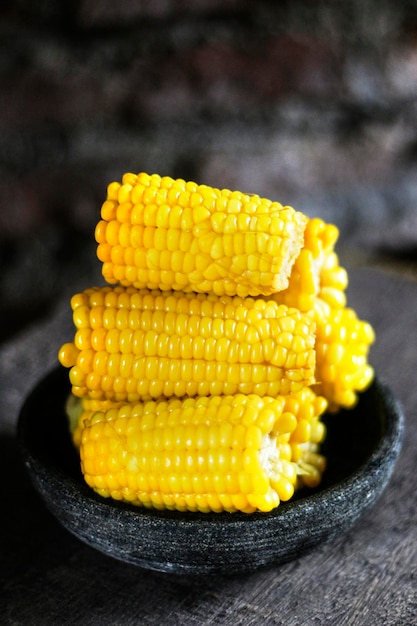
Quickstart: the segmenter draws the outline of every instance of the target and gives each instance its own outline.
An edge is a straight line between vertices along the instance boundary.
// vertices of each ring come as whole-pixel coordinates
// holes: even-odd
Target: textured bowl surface
[[[266,514],[204,514],[150,511],[102,498],[94,493],[82,480],[78,457],[70,439],[64,407],[70,389],[67,370],[58,367],[41,381],[27,398],[22,408],[18,425],[18,436],[23,458],[32,481],[49,509],[67,530],[89,545],[110,556],[143,568],[179,574],[239,573],[252,571],[262,566],[277,564],[298,557],[321,542],[331,539],[350,528],[363,512],[374,503],[387,484],[400,449],[404,422],[402,410],[389,388],[377,379],[361,397],[355,409],[326,417],[328,433],[323,451],[328,460],[328,467],[319,489],[300,492],[295,499]]]

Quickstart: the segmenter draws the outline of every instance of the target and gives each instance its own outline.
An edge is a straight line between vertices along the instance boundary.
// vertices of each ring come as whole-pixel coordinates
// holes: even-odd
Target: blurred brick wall
[[[208,0],[78,0],[42,1],[19,0],[6,2],[0,10],[0,244],[2,310],[10,325],[16,328],[29,317],[41,312],[66,285],[95,278],[97,270],[93,232],[107,183],[128,171],[151,171],[265,195],[336,223],[344,230],[341,245],[353,245],[359,252],[380,247],[417,247],[417,0],[290,1]]]

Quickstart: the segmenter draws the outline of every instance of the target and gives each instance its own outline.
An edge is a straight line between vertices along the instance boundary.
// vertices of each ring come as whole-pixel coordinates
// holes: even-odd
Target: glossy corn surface
[[[242,393],[274,396],[295,392],[314,382],[315,360],[315,322],[308,316],[295,309],[262,299],[162,292],[119,287],[90,288],[72,298],[73,318],[76,329],[74,341],[63,345],[59,353],[60,364],[69,367],[73,395],[100,400],[124,401],[133,402],[143,399],[176,396],[201,396]]]
[[[289,274],[303,244],[303,235],[308,218],[291,208],[255,195],[249,195],[237,191],[223,190],[182,180],[143,173],[136,174],[124,174],[121,184],[116,182],[109,184],[107,198],[102,207],[100,220],[96,227],[97,255],[102,264],[102,273],[107,283],[142,288],[189,291],[244,296],[268,295],[287,287]]]
[[[122,406],[118,409],[95,413],[84,425],[80,450],[82,469],[86,482],[101,495],[145,507],[185,511],[218,512],[222,511],[251,513],[257,510],[267,512],[277,507],[280,502],[291,498],[297,478],[296,465],[291,461],[288,440],[296,425],[296,417],[285,409],[285,399],[236,394],[231,396],[160,400]]]
[[[367,322],[359,319],[355,311],[349,307],[335,308],[318,305],[313,315],[316,320],[317,335],[315,348],[316,356],[316,377],[317,383],[314,388],[329,401],[329,410],[336,411],[341,407],[348,408],[354,407],[358,399],[358,392],[363,391],[370,383],[374,376],[374,370],[367,360],[370,348],[375,339],[375,334],[371,325]]]
[[[119,408],[122,403],[109,400],[97,400],[86,397],[80,398],[71,393],[68,398],[66,405],[66,412],[69,418],[69,429],[74,445],[78,450],[80,446],[82,433],[84,426],[96,411],[107,411],[110,409]]]
[[[177,471],[181,464],[185,472],[215,470],[213,458],[223,458],[222,463],[227,475],[211,479],[218,485],[231,485],[229,462],[255,444],[262,471],[266,471],[280,501],[287,500],[294,490],[319,485],[326,466],[326,459],[319,452],[326,430],[321,418],[327,407],[327,401],[307,387],[296,393],[275,398],[261,398],[254,395],[203,398],[187,400],[164,400],[128,404],[82,399],[73,396],[66,407],[71,410],[77,407],[78,422],[73,421],[72,434],[75,445],[79,449],[83,440],[83,468],[88,483],[102,495],[153,508],[155,499],[158,508],[176,508],[182,510],[252,510],[254,498],[250,507],[242,494],[201,494],[201,484],[208,484],[209,478],[192,479],[183,471],[182,478],[189,491],[178,490],[174,497],[167,485],[167,475],[173,476],[174,468],[169,456],[176,453]],[[151,462],[143,459],[151,454],[158,456],[162,468],[157,495],[151,496],[148,490],[139,495],[131,486],[144,482],[143,472],[147,474],[149,481]],[[116,490],[114,477],[109,477],[106,472],[115,467],[116,455],[122,455],[118,462],[121,468],[125,463],[125,470],[118,473]],[[277,498],[269,496],[261,499],[258,508],[277,502]],[[134,453],[142,456],[140,464],[127,458]],[[194,457],[196,450],[207,457],[196,462]],[[125,418],[131,419],[128,425],[119,421]],[[261,436],[263,445],[258,447]],[[176,478],[169,478],[173,485]]]

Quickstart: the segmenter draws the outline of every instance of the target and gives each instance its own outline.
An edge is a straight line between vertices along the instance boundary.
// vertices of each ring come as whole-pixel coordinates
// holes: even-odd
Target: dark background
[[[384,263],[416,275],[417,223],[417,1],[373,0],[336,1],[158,0],[19,0],[3,2],[0,17],[0,284],[1,341],[5,341],[42,315],[47,315],[57,298],[77,284],[85,287],[101,279],[93,233],[108,182],[119,179],[125,171],[148,171],[261,194],[337,224],[341,229],[339,252],[343,263],[360,264]]]

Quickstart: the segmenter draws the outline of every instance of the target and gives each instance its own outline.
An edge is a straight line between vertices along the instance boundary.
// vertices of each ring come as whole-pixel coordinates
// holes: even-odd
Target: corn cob
[[[329,405],[324,397],[318,395],[311,389],[307,387],[297,393],[285,397],[285,410],[296,416],[297,424],[288,441],[291,448],[291,460],[297,464],[297,481],[295,486],[296,490],[305,487],[315,487],[319,484],[326,465],[326,458],[319,453],[319,447],[326,435],[326,427],[320,418]]]
[[[291,462],[288,438],[296,426],[296,416],[286,411],[284,398],[261,397],[254,395],[237,394],[233,396],[220,396],[152,401],[126,405],[105,412],[96,412],[86,423],[83,429],[80,452],[82,469],[86,482],[101,495],[147,507],[207,512],[236,511],[251,513],[256,510],[269,511],[292,497],[297,477],[295,464]]]
[[[320,460],[321,472],[318,471],[317,463],[309,468],[307,461],[310,457],[310,465],[313,461],[312,453],[317,453],[318,447],[325,437],[326,429],[320,418],[327,408],[328,404],[324,397],[319,396],[309,387],[305,387],[300,392],[280,397],[284,402],[284,412],[292,414],[296,419],[296,426],[289,436],[286,434],[277,436],[277,440],[282,446],[287,445],[284,456],[297,464],[298,484],[303,485],[316,486],[320,480],[322,471],[324,470],[323,459]],[[110,408],[118,410],[125,403],[119,402],[91,400],[90,398],[79,398],[70,394],[66,407],[66,411],[70,419],[70,431],[72,435],[74,445],[79,449],[81,442],[81,438],[84,427],[92,418],[96,412],[108,412]],[[114,415],[114,412],[108,414]]]
[[[76,330],[73,342],[64,344],[59,351],[59,359],[62,365],[69,368],[73,395],[100,400],[135,402],[139,400],[159,397],[255,393],[273,396],[295,392],[314,382],[315,357],[314,346],[314,321],[297,310],[262,299],[152,291],[120,287],[90,288],[71,299]]]
[[[90,419],[95,412],[100,411],[106,411],[112,408],[119,408],[122,403],[118,402],[113,402],[109,400],[97,400],[89,398],[80,398],[70,393],[67,400],[65,409],[69,420],[69,428],[75,448],[80,449],[82,431],[86,422]]]
[[[311,441],[303,444],[302,455],[297,465],[297,480],[295,486],[295,490],[298,491],[304,487],[311,488],[315,488],[321,483],[322,477],[327,465],[327,458],[320,453],[320,443],[316,443]]]
[[[297,426],[291,434],[289,442],[291,446],[291,459],[295,462],[299,462],[302,457],[304,444],[309,443],[319,443],[325,438],[325,427],[320,418],[327,408],[328,403],[324,397],[316,394],[311,387],[305,387],[301,391],[284,397],[285,403],[285,411],[295,415],[297,422]]]
[[[97,255],[102,264],[102,273],[107,283],[144,288],[246,296],[268,295],[287,287],[289,274],[303,244],[303,236],[307,217],[291,208],[258,196],[218,189],[182,180],[141,173],[137,175],[129,173],[123,176],[122,183],[113,182],[108,187],[107,198],[102,207],[100,220],[96,227]]]
[[[358,400],[357,392],[362,391],[369,385],[374,375],[374,370],[368,362],[368,351],[375,338],[372,326],[368,323],[359,319],[353,309],[346,307],[335,309],[320,302],[315,310],[313,316],[317,321],[317,332],[315,349],[316,353],[316,377],[317,383],[313,388],[329,401],[329,411],[337,411],[339,407],[352,408]]]

